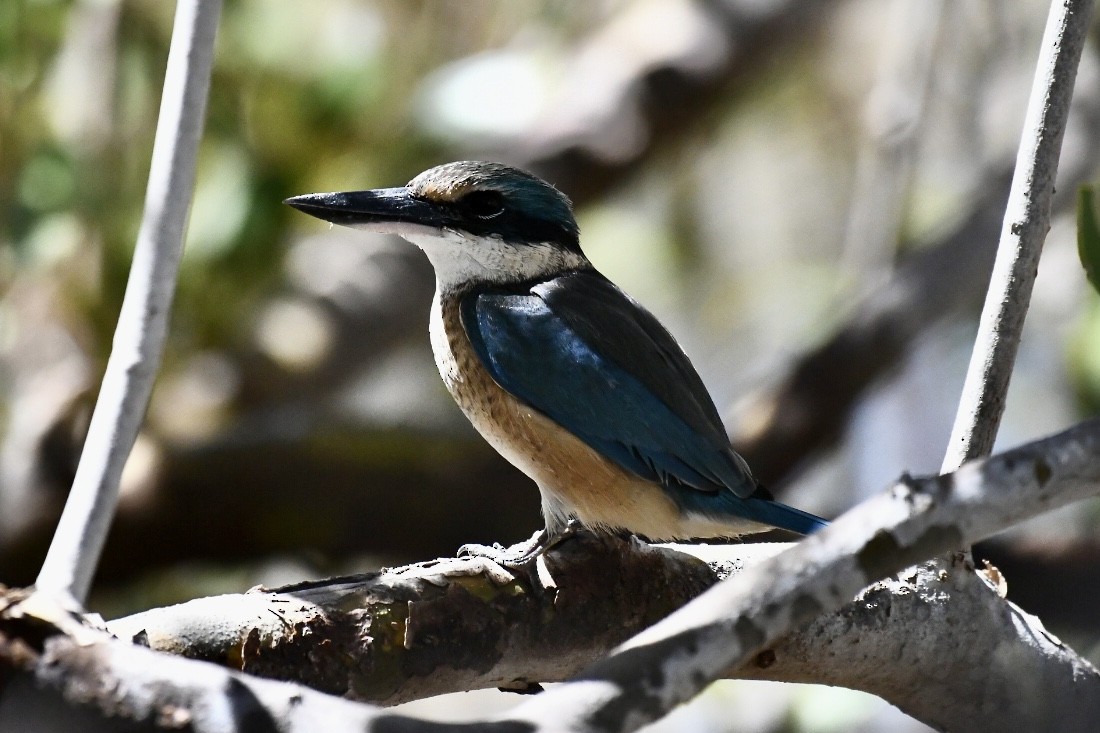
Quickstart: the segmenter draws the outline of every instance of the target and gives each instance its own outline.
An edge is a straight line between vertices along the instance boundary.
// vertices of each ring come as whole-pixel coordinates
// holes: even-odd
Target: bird
[[[746,461],[733,449],[712,398],[687,355],[657,318],[599,272],[581,250],[579,229],[569,198],[539,176],[497,162],[459,161],[427,169],[402,187],[300,195],[284,200],[289,206],[333,224],[400,236],[425,251],[437,277],[428,330],[438,371],[458,406],[488,443],[538,485],[545,527],[522,552],[505,558],[515,565],[529,562],[581,527],[600,532],[627,532],[655,541],[738,537],[776,527],[806,536],[827,525],[827,520],[776,501],[755,479]]]

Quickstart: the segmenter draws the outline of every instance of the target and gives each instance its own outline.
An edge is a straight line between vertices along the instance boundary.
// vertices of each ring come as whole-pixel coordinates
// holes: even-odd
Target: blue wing
[[[603,455],[642,478],[663,484],[682,507],[706,513],[734,514],[806,534],[822,525],[822,520],[772,501],[757,485],[743,459],[732,450],[718,413],[698,374],[676,342],[652,315],[594,270],[571,273],[521,290],[472,292],[462,300],[462,322],[476,353],[495,380],[507,391],[543,413]]]

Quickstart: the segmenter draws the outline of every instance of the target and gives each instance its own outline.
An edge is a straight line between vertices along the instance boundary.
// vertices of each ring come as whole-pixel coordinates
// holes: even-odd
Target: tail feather
[[[712,493],[681,485],[671,484],[664,487],[666,491],[672,488],[672,497],[684,513],[702,515],[721,522],[723,518],[745,520],[786,530],[802,535],[809,535],[827,526],[829,522],[823,518],[776,501],[767,489],[758,484],[749,496],[743,496],[730,489],[717,491]],[[736,521],[731,521],[731,525],[738,525]]]
[[[679,495],[681,509],[689,513],[698,513],[719,521],[723,518],[740,519],[787,530],[802,535],[809,535],[827,526],[829,521],[817,516],[774,500],[766,490],[760,488],[751,496],[742,499],[731,491],[708,494],[694,490],[689,493],[684,492]]]
[[[807,536],[829,525],[828,521],[815,515],[772,500],[750,498],[741,502],[742,515],[749,519]]]

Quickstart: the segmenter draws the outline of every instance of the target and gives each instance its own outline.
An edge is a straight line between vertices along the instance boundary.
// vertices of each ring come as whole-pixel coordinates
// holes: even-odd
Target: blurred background
[[[280,204],[294,194],[401,185],[426,167],[461,158],[497,159],[532,169],[573,197],[587,253],[600,269],[657,314],[679,338],[715,396],[737,446],[776,495],[807,510],[833,517],[901,474],[939,471],[996,245],[1047,2],[982,0],[325,0],[226,0],[189,232],[164,364],[143,431],[124,475],[122,501],[90,604],[107,617],[187,598],[449,555],[463,542],[517,542],[540,527],[536,489],[483,443],[454,406],[434,371],[426,332],[432,273],[418,250],[397,240],[327,227]],[[32,583],[72,477],[118,313],[142,205],[174,7],[161,0],[9,0],[0,5],[0,582]],[[1043,258],[998,447],[1007,447],[1063,429],[1093,412],[1100,403],[1100,305],[1076,260],[1072,194],[1100,165],[1100,48],[1093,42],[1085,50],[1064,150],[1054,223]],[[1094,662],[1100,660],[1098,504],[1089,502],[1043,517],[976,548],[1007,576],[1009,596]],[[823,688],[735,682],[720,684],[664,724],[663,731],[925,731],[874,697]],[[481,713],[516,699],[494,691],[417,704],[444,717]]]

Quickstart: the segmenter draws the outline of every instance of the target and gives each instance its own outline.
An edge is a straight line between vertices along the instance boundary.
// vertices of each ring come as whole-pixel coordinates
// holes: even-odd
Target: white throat
[[[590,267],[591,263],[582,253],[569,251],[549,243],[514,244],[495,237],[480,237],[453,230],[443,230],[412,223],[385,222],[349,225],[354,228],[381,233],[397,234],[422,249],[426,254],[436,273],[437,286],[440,291],[449,291],[471,283],[504,283],[524,281]]]
[[[479,237],[452,231],[426,233],[422,232],[400,232],[401,236],[419,247],[425,252],[435,271],[438,286],[441,291],[450,290],[474,282],[514,282],[532,279],[591,266],[584,254],[569,251],[551,244],[513,244],[493,237]]]

